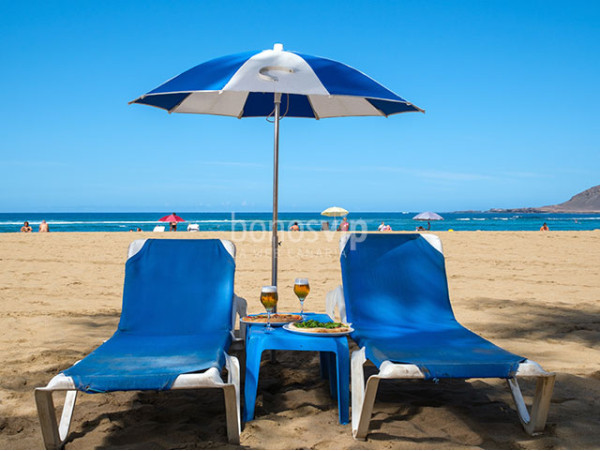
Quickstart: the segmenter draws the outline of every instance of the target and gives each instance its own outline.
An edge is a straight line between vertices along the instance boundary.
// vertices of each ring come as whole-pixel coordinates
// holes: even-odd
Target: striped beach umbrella
[[[381,85],[363,73],[347,65],[329,59],[283,50],[282,44],[276,44],[272,50],[243,53],[217,58],[194,67],[130,102],[158,107],[172,113],[190,113],[231,116],[239,118],[248,117],[273,117],[274,127],[273,216],[272,237],[272,285],[277,285],[277,250],[279,123],[280,117],[302,117],[319,119],[333,117],[356,116],[388,116],[400,113],[424,111]]]

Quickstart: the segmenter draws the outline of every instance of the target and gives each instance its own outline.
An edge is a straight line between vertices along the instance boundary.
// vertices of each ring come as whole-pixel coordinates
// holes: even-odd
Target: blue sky
[[[538,206],[557,203],[600,182],[600,1],[300,1],[296,2],[162,1],[0,1],[0,81],[2,88],[0,156],[0,212],[117,211],[271,211],[273,126],[261,118],[251,119],[175,114],[127,102],[191,67],[218,56],[268,48],[281,41],[286,49],[335,59],[355,67],[427,111],[383,118],[285,119],[281,122],[280,161],[280,211],[318,211],[335,204],[352,211],[441,211]]]

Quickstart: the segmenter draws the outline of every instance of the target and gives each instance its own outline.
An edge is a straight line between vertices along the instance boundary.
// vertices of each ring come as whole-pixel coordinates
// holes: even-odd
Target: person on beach
[[[380,225],[378,227],[378,231],[382,232],[383,230],[384,232],[385,226],[386,228],[384,221],[382,221]]]
[[[177,229],[177,222],[175,221],[173,221],[169,223],[170,229],[168,230],[175,232]],[[173,213],[173,216],[177,215],[175,214],[177,213]]]
[[[544,222],[540,229],[540,231],[549,231],[549,227],[548,227],[547,223]]]
[[[44,233],[49,232],[49,227],[46,221],[44,220],[43,219],[39,226],[39,231],[40,233]]]
[[[25,221],[23,226],[21,227],[20,231],[24,233],[28,233],[32,232],[32,227],[29,225],[28,221]]]
[[[338,230],[339,231],[348,231],[350,226],[348,222],[346,217],[344,217],[342,223],[339,225]]]
[[[297,222],[293,222],[295,223],[291,226],[289,230],[292,231],[298,231],[300,230],[299,226]]]
[[[321,226],[321,230],[324,231],[328,231],[330,230],[330,226],[329,222],[322,222]]]

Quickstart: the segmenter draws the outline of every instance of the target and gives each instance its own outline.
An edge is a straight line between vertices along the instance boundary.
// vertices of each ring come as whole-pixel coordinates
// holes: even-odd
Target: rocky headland
[[[526,213],[600,213],[600,185],[597,185],[573,196],[572,198],[565,202],[558,204],[539,207],[532,207],[505,209],[489,209],[490,212]]]

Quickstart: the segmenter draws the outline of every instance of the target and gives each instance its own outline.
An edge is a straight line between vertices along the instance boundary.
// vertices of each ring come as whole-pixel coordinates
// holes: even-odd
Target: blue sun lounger
[[[355,331],[352,336],[360,348],[353,353],[351,364],[352,386],[352,429],[355,439],[365,439],[367,434],[378,385],[380,379],[418,379],[433,380],[445,378],[502,378],[507,380],[522,424],[529,434],[540,433],[544,429],[554,384],[555,374],[546,372],[536,363],[502,349],[465,328],[455,319],[450,302],[441,242],[437,236],[426,234],[351,234],[343,237],[340,243],[343,286],[327,295],[327,313],[333,317],[336,306],[343,321],[351,323]],[[517,376],[537,376],[537,387],[530,415],[517,382]],[[380,371],[365,382],[363,366],[368,358]]]
[[[234,295],[235,247],[231,242],[223,240],[150,239],[133,241],[129,249],[129,257],[126,264],[122,311],[118,329],[111,338],[82,360],[53,378],[46,387],[35,389],[35,395],[45,448],[60,448],[67,437],[78,390],[88,393],[102,393],[116,391],[186,389],[218,387],[224,389],[228,438],[231,443],[239,444],[240,424],[240,384],[238,359],[226,353],[233,339],[233,324],[235,316]],[[60,422],[57,422],[52,395],[57,390],[67,392]],[[227,383],[222,380],[221,371],[224,366],[228,370]]]

